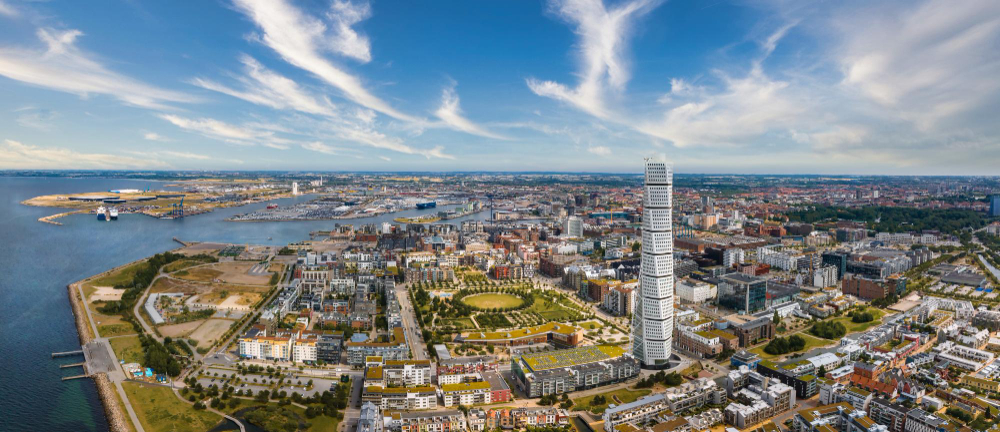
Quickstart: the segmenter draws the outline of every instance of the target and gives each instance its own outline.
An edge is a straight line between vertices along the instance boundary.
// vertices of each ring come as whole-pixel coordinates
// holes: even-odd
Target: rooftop
[[[521,359],[531,370],[536,371],[560,368],[598,362],[601,361],[619,357],[625,354],[625,350],[617,346],[603,345],[597,346],[588,346],[569,349],[526,354],[521,355]]]

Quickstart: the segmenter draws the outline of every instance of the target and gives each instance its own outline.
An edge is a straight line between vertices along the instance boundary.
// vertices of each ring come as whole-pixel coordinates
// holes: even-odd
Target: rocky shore
[[[101,373],[93,376],[108,422],[110,432],[129,432],[130,430],[122,408],[117,399],[116,392],[106,374]],[[88,344],[95,336],[88,320],[79,286],[80,281],[67,286],[69,296],[81,345]]]

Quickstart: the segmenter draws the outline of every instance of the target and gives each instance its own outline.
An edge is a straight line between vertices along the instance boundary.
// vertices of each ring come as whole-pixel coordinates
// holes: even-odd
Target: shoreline
[[[117,396],[107,375],[102,373],[91,376],[94,380],[105,414],[110,432],[129,432],[130,430],[125,421],[125,415],[117,400]],[[80,285],[83,281],[79,281],[66,285],[81,345],[85,345],[96,337],[92,332],[91,326],[87,322],[85,307],[82,297]]]
[[[100,273],[86,277],[80,280],[67,285],[67,292],[69,297],[80,344],[84,345],[100,336],[95,334],[89,322],[85,303],[86,299],[82,298],[82,285],[88,281],[108,274],[129,266],[148,260],[148,256],[115,267]],[[92,376],[96,385],[101,403],[104,409],[110,432],[129,432],[137,429],[129,427],[129,422],[122,406],[119,401],[116,389],[104,372]],[[183,246],[169,250],[174,251],[187,246]]]

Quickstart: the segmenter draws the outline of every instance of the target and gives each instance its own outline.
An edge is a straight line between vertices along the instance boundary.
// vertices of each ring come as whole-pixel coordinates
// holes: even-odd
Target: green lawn
[[[751,352],[758,354],[763,359],[767,360],[786,355],[792,355],[796,353],[804,353],[814,348],[826,346],[834,344],[834,341],[819,338],[804,332],[797,334],[805,340],[806,344],[803,350],[782,355],[773,355],[765,353],[763,349],[766,344],[749,350]]]
[[[145,262],[140,262],[125,267],[117,271],[95,279],[87,283],[86,285],[93,286],[105,286],[112,287],[118,285],[132,282],[135,274],[141,266],[145,265]]]
[[[150,432],[203,432],[211,429],[223,419],[219,416],[205,411],[197,411],[190,405],[178,399],[168,387],[139,384],[134,382],[121,383],[145,431]]]
[[[312,426],[307,430],[314,431],[337,431],[337,428],[341,420],[338,420],[325,415],[320,415],[309,420],[305,415],[305,409],[300,408],[290,404],[287,408],[300,415],[307,422]]]
[[[593,330],[600,329],[604,326],[598,321],[589,321],[582,323],[578,323],[577,325],[583,328],[589,330]]]
[[[524,310],[525,313],[537,313],[543,317],[546,321],[568,321],[580,314],[571,306],[567,306],[559,302],[555,298],[542,294],[536,294],[535,301],[532,306]]]
[[[288,405],[283,407],[297,414],[306,422],[310,424],[308,431],[325,431],[335,432],[341,420],[336,419],[325,415],[320,415],[310,419],[305,416],[305,409],[292,405]],[[234,408],[227,408],[220,410],[231,415],[240,410],[251,407],[259,407],[264,406],[258,402],[241,398],[238,406]],[[277,403],[272,401],[267,403],[268,406],[273,406],[278,407]],[[314,405],[318,407],[323,407],[320,405]]]
[[[141,363],[143,356],[143,351],[138,336],[124,336],[110,339],[110,343],[117,357],[127,363]]]
[[[471,306],[482,309],[503,308],[515,308],[523,305],[523,300],[517,296],[509,294],[499,293],[484,293],[463,297],[461,301]]]
[[[135,334],[136,332],[131,324],[110,324],[106,325],[102,325],[98,326],[98,331],[102,337],[118,336],[119,335]]]
[[[197,265],[203,264],[204,262],[193,260],[186,259],[182,259],[171,263],[164,266],[162,270],[167,273],[169,273]]]
[[[575,403],[571,409],[581,411],[589,411],[595,414],[602,414],[607,408],[608,404],[619,404],[632,402],[643,396],[650,394],[652,390],[644,389],[633,390],[625,389],[620,389],[600,394],[606,398],[606,403],[598,405],[592,405],[592,401],[595,395],[571,400]],[[614,400],[616,396],[619,400]]]
[[[450,319],[439,319],[437,326],[439,327],[449,325],[459,328],[472,329],[476,328],[474,324],[470,318],[454,318]]]
[[[872,327],[879,325],[881,322],[881,318],[887,313],[883,310],[872,307],[870,307],[865,310],[871,313],[875,317],[873,321],[865,323],[855,323],[851,321],[851,317],[845,316],[834,318],[833,321],[843,323],[849,334],[851,333],[862,332],[867,330]]]

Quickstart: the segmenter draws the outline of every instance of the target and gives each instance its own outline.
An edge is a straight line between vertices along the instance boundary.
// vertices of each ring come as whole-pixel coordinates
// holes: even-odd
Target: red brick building
[[[842,281],[842,292],[846,295],[852,295],[861,299],[870,300],[887,297],[890,293],[890,289],[883,281],[870,279],[854,276],[847,276]]]

